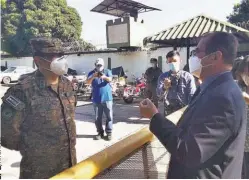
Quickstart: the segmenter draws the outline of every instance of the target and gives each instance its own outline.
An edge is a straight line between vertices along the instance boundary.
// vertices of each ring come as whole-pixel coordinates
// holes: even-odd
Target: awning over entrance
[[[179,47],[183,47],[196,46],[198,42],[198,41],[202,34],[210,32],[219,31],[233,33],[239,40],[241,43],[249,42],[249,31],[240,27],[239,27],[227,22],[222,22],[209,17],[205,15],[199,15],[195,17],[169,28],[158,33],[152,36],[147,37],[143,40],[145,45],[149,43],[158,44],[168,46]]]

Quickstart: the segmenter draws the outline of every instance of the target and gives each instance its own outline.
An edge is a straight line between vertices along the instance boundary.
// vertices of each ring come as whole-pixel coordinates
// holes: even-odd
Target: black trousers
[[[242,171],[242,179],[249,179],[249,152],[244,152],[243,166]]]
[[[156,88],[157,88],[156,85],[151,84],[147,84],[146,91],[146,98],[151,99],[149,100],[153,100],[152,101],[157,108],[158,108],[158,98]]]

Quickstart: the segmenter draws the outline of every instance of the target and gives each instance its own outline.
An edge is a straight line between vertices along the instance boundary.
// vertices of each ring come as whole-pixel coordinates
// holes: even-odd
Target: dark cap
[[[155,58],[151,58],[150,61],[152,63],[157,63],[157,59]]]
[[[41,37],[39,38],[34,38],[30,40],[31,48],[32,46],[32,51],[33,55],[41,56],[42,55],[50,55],[59,54],[63,55],[64,54],[64,50],[62,41],[60,39],[56,38]]]

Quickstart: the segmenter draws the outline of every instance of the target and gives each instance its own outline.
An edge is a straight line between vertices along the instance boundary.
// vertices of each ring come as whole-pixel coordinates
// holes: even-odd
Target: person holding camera
[[[97,140],[103,139],[104,137],[104,132],[102,124],[102,118],[104,112],[107,118],[106,122],[105,131],[107,135],[107,139],[109,142],[112,138],[113,115],[113,103],[112,88],[110,83],[112,80],[112,74],[111,70],[107,69],[104,69],[104,61],[102,58],[98,58],[95,63],[95,68],[93,71],[89,72],[88,76],[87,83],[92,85],[92,99],[94,107],[96,120],[95,118],[95,123],[97,130],[98,133],[95,138]]]
[[[192,97],[196,90],[196,86],[194,77],[188,72],[181,70],[180,69],[180,65],[181,61],[179,52],[175,51],[170,51],[166,56],[168,66],[169,64],[170,71],[164,73],[160,76],[158,80],[157,93],[160,95],[164,93],[164,115],[166,116],[180,109],[189,104],[189,103],[192,98]]]

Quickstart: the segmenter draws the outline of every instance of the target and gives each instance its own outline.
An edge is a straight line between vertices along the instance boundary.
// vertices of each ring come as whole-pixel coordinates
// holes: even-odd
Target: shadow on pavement
[[[77,135],[76,138],[88,138],[92,139],[97,135],[86,135],[80,134],[82,135]]]
[[[16,162],[12,164],[11,163],[11,167],[18,168],[20,167],[20,162]]]
[[[114,104],[113,107],[113,124],[121,123],[121,122],[129,124],[149,124],[149,120],[147,119],[141,118],[139,110],[139,107],[135,104],[130,105]],[[95,123],[95,115],[94,110],[92,105],[84,105],[86,106],[77,108],[75,115],[75,120],[77,121],[86,122]],[[103,125],[105,124],[105,120],[106,120],[105,114],[103,114]]]
[[[11,87],[15,85],[16,85],[16,83],[13,83],[9,84],[1,84],[1,86],[6,87]]]
[[[113,110],[113,117],[114,121],[113,124],[121,123],[132,124],[142,124],[146,125],[150,123],[150,121],[149,119],[141,118],[140,112],[139,109],[139,104],[135,102],[136,103],[128,104],[124,104],[119,101],[114,101]],[[77,121],[86,122],[95,123],[95,115],[93,105],[89,104],[90,105],[85,105],[84,107],[80,107],[76,109],[75,120]],[[161,103],[159,103],[159,111],[163,113],[163,104]],[[103,115],[103,125],[105,125],[105,122],[106,118],[104,114]]]

